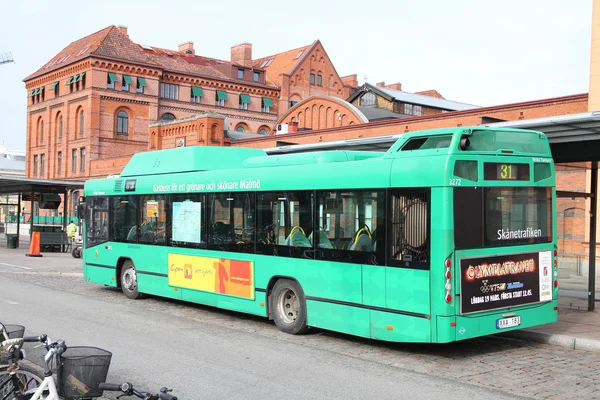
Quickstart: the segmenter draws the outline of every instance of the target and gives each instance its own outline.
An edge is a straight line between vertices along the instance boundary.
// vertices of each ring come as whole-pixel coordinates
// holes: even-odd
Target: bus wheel
[[[277,327],[282,331],[291,334],[299,334],[308,331],[306,305],[304,293],[300,285],[295,281],[287,279],[280,279],[275,284],[269,298],[270,309],[272,310],[274,321]]]
[[[121,274],[121,285],[122,291],[125,295],[127,297],[131,299],[139,299],[143,297],[141,293],[139,293],[138,288],[138,284],[136,270],[134,264],[129,259],[123,263]]]

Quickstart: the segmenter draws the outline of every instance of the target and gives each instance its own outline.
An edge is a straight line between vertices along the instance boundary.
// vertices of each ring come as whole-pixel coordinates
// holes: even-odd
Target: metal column
[[[589,261],[588,303],[588,311],[595,311],[595,273],[596,269],[595,265],[596,251],[596,232],[597,222],[596,213],[597,209],[598,177],[598,161],[591,161],[591,183],[590,216]]]
[[[17,215],[17,232],[16,247],[19,248],[20,242],[20,226],[21,206],[21,192],[19,192],[18,195]]]
[[[29,230],[30,236],[30,244],[32,238],[33,232],[34,212],[35,209],[34,204],[34,190],[32,186],[31,195],[31,204],[30,209],[31,207],[30,214],[30,232]]]

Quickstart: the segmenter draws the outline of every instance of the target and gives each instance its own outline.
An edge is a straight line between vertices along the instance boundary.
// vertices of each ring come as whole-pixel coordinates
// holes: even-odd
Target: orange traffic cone
[[[40,232],[33,232],[29,249],[29,253],[26,254],[26,256],[33,257],[43,257],[40,253]]]

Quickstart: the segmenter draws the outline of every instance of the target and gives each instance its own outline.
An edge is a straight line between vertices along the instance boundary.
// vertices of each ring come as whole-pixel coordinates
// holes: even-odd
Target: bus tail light
[[[554,288],[558,288],[558,251],[556,247],[555,246],[554,253],[553,269],[554,283]]]
[[[452,289],[451,276],[452,276],[451,269],[450,269],[452,264],[450,258],[446,259],[444,264],[446,268],[445,275],[446,281],[445,285],[446,295],[445,300],[447,303],[451,303],[452,299],[451,293]]]

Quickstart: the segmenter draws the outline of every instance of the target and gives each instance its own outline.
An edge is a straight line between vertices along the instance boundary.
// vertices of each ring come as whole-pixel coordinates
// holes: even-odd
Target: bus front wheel
[[[130,299],[139,299],[143,297],[141,293],[139,293],[138,286],[137,276],[135,267],[132,261],[128,260],[123,263],[121,274],[121,288],[124,295]]]
[[[291,334],[296,334],[305,333],[308,329],[306,303],[304,293],[300,285],[295,281],[287,279],[280,279],[275,284],[269,298],[269,302],[275,324],[281,331]]]

